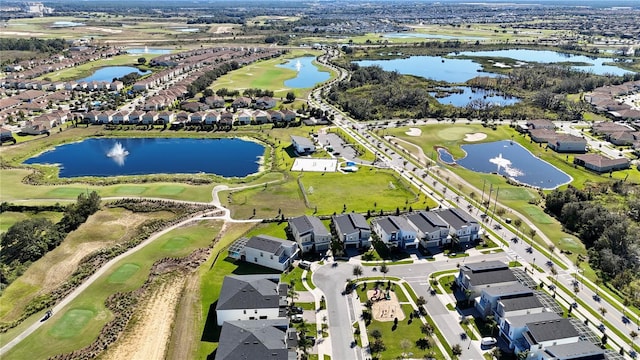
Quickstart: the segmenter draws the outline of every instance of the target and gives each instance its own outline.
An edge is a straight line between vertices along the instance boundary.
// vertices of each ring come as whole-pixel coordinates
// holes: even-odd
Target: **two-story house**
[[[537,321],[548,321],[562,318],[559,315],[553,312],[544,312],[540,313],[537,313],[512,316],[502,319],[499,325],[500,333],[500,337],[504,339],[511,350],[515,347],[514,343],[522,338],[523,334],[527,329],[525,324]]]
[[[437,247],[441,246],[449,234],[449,227],[447,223],[433,212],[421,211],[409,214],[405,216],[411,225],[416,229],[421,245],[426,248],[431,247]]]
[[[517,279],[506,263],[499,261],[483,261],[474,263],[466,263],[460,266],[459,272],[456,278],[456,283],[465,291],[470,291],[473,297],[480,296],[482,289],[491,286],[510,285],[519,283]]]
[[[287,270],[298,256],[298,243],[262,234],[247,238],[241,238],[235,241],[229,248],[229,257],[281,271]]]
[[[215,353],[215,360],[257,359],[282,360],[296,360],[297,334],[294,328],[289,328],[289,323],[287,319],[269,319],[265,320],[252,320],[230,321],[224,323],[220,335],[218,347]]]
[[[419,241],[417,238],[417,232],[409,223],[406,218],[398,216],[388,216],[386,217],[378,218],[372,221],[372,228],[382,242],[391,247],[397,247],[405,249],[417,248]]]
[[[355,248],[370,247],[371,229],[364,216],[357,213],[346,213],[348,214],[332,215],[332,226],[338,238],[343,244],[345,249],[350,248]]]
[[[481,290],[481,294],[479,298],[476,302],[476,308],[480,314],[484,317],[491,315],[494,315],[498,307],[498,303],[503,299],[510,299],[533,296],[533,291],[527,287],[518,282],[519,283],[495,286],[494,285],[486,287]]]
[[[218,301],[216,306],[217,324],[221,325],[226,321],[269,319],[276,319],[286,317],[286,311],[287,301],[286,296],[287,288],[286,284],[280,284],[280,276],[277,274],[260,274],[258,275],[228,275],[224,278]],[[284,293],[280,292],[284,289]]]
[[[449,234],[453,236],[455,233],[461,245],[475,240],[479,237],[480,226],[477,221],[470,215],[464,211],[458,208],[451,208],[447,209],[442,209],[434,211],[435,213],[449,225]]]
[[[302,252],[319,251],[325,251],[329,249],[331,239],[331,235],[320,219],[316,217],[305,215],[290,219],[288,223],[289,230],[302,251]]]
[[[569,319],[565,318],[543,321],[537,321],[526,324],[526,330],[524,331],[522,341],[516,341],[514,349],[516,354],[523,352],[528,351],[530,357],[535,359],[549,347],[566,344],[577,343],[580,339],[580,335]]]

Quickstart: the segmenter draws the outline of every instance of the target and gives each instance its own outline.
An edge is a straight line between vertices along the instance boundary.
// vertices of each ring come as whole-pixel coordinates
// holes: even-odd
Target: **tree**
[[[352,274],[356,277],[358,281],[360,275],[361,277],[363,273],[363,268],[359,265],[355,265],[353,268]]]
[[[380,272],[383,273],[383,278],[386,279],[386,275],[389,271],[389,267],[383,261],[383,263],[380,267]]]
[[[370,336],[375,339],[380,339],[382,337],[382,333],[378,329],[374,329],[370,331]]]
[[[407,339],[405,338],[400,341],[400,347],[402,350],[403,354],[407,355],[406,354],[409,350],[411,347],[411,342]]]
[[[460,344],[454,344],[451,349],[452,353],[456,358],[462,355],[462,348]]]
[[[147,60],[145,60],[147,59],[143,57],[139,57],[137,60],[138,64],[145,64]]]
[[[604,318],[607,312],[607,309],[603,307],[601,307],[598,309],[602,316]]]
[[[428,323],[426,323],[421,326],[421,332],[426,335],[429,336],[430,336],[433,334],[434,330],[432,326]]]
[[[291,303],[293,304],[296,298],[297,299],[298,298],[298,294],[295,289],[296,279],[290,279],[289,284],[289,286],[287,290],[287,295],[290,299],[291,297]]]
[[[419,308],[420,307],[424,306],[427,302],[426,300],[423,296],[419,296],[416,302],[416,304]]]
[[[492,335],[494,335],[499,326],[497,322],[494,317],[495,316],[490,315],[485,319],[487,320],[486,325],[489,330],[490,330]]]
[[[380,338],[376,338],[373,343],[370,343],[370,349],[372,353],[379,353],[385,350],[386,350],[386,345],[385,347],[383,340]]]
[[[286,96],[286,100],[289,102],[293,102],[296,98],[295,93],[293,92],[287,92]]]

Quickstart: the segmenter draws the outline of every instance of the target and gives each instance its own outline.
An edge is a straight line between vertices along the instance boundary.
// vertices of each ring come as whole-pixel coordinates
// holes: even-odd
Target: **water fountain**
[[[490,162],[497,165],[497,173],[501,173],[500,172],[501,167],[507,175],[511,177],[517,177],[525,174],[522,171],[516,168],[512,167],[511,161],[507,159],[502,157],[502,153],[500,153],[498,157],[493,158],[489,159],[489,163]]]
[[[295,65],[295,67],[298,73],[299,72],[300,72],[301,69],[303,65],[301,64],[300,60],[298,60]]]
[[[106,153],[107,157],[112,158],[119,166],[123,166],[125,158],[129,153],[123,146],[120,142],[116,142],[112,148]]]
[[[149,52],[148,46],[145,46],[144,48],[144,52],[145,54]]]

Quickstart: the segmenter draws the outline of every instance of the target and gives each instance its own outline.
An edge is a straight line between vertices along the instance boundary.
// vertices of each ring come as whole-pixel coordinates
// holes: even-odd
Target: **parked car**
[[[303,320],[303,316],[300,314],[294,314],[296,315],[291,315],[290,320],[295,323],[302,322]]]
[[[303,308],[296,306],[291,306],[290,309],[290,313],[293,314],[302,314],[304,310],[303,309]]]
[[[300,268],[305,269],[310,269],[311,263],[311,262],[302,260],[304,261],[300,261],[299,266]]]
[[[496,345],[497,341],[496,338],[490,337],[485,337],[481,339],[481,346],[492,346]]]

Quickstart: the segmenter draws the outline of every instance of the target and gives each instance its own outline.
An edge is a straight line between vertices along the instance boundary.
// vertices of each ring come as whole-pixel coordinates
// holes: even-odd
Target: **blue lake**
[[[410,32],[402,32],[400,33],[387,33],[383,35],[384,38],[397,39],[406,39],[417,38],[430,39],[461,40],[483,40],[487,39],[482,37],[466,36],[445,35],[437,34],[420,33]]]
[[[84,81],[88,82],[95,81],[107,81],[111,82],[115,78],[119,78],[126,75],[134,72],[142,75],[146,73],[142,71],[135,67],[127,66],[109,66],[97,70],[91,75],[77,81]]]
[[[520,101],[518,98],[505,96],[492,91],[481,89],[473,89],[470,87],[454,87],[457,89],[462,90],[462,92],[442,92],[447,96],[439,96],[435,98],[442,104],[449,104],[458,107],[464,107],[473,100],[481,99],[488,103],[499,106],[505,106],[514,104]],[[430,92],[431,96],[436,96],[438,92]]]
[[[277,67],[285,68],[297,71],[297,76],[284,82],[284,86],[291,88],[311,88],[317,84],[325,81],[330,78],[330,73],[326,71],[321,71],[312,63],[315,57],[311,56],[305,56],[292,59],[285,63],[277,65]]]
[[[187,174],[206,173],[229,177],[243,177],[258,172],[260,160],[264,154],[265,148],[258,143],[234,138],[212,139],[164,138],[91,138],[79,142],[62,145],[27,160],[24,164],[58,164],[60,168],[59,177],[64,178],[87,176],[107,177],[112,176],[158,174]],[[116,147],[119,142],[125,153],[108,156]]]
[[[612,74],[620,76],[632,72],[618,67],[604,64],[606,62],[614,62],[612,58],[589,57],[581,55],[568,54],[553,51],[543,50],[511,49],[509,50],[481,51],[472,51],[460,52],[459,55],[480,57],[497,58],[509,58],[525,62],[552,63],[575,62],[590,64],[590,66],[572,66],[573,69],[589,72],[600,75],[608,74]]]
[[[454,161],[459,165],[473,171],[485,173],[497,173],[513,179],[524,184],[545,189],[552,189],[572,181],[570,176],[547,162],[542,160],[517,143],[507,140],[502,141],[477,144],[461,145],[462,149],[466,152],[466,157]],[[444,162],[453,158],[447,151],[448,156],[441,158]],[[438,149],[439,155],[443,149]]]
[[[130,54],[156,54],[160,55],[165,54],[170,54],[171,50],[167,49],[163,49],[143,48],[133,48],[125,50]]]
[[[445,81],[455,83],[463,83],[475,77],[482,76],[495,77],[499,75],[492,73],[482,72],[482,68],[480,64],[476,63],[469,59],[455,59],[444,58],[440,56],[410,56],[412,57],[387,60],[362,60],[353,62],[361,66],[368,66],[379,65],[383,70],[390,71],[397,71],[402,74],[409,75],[413,75],[440,81]]]

